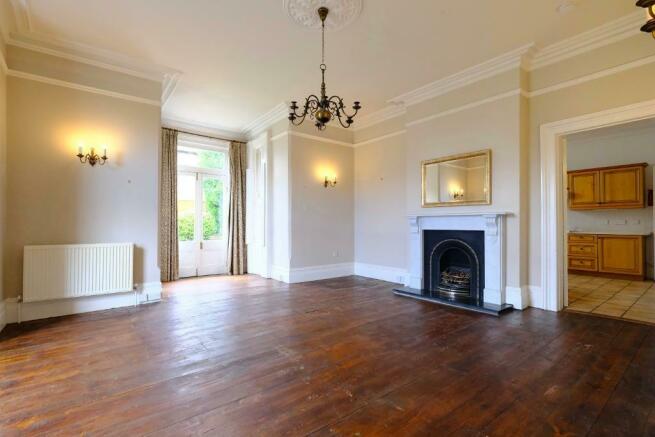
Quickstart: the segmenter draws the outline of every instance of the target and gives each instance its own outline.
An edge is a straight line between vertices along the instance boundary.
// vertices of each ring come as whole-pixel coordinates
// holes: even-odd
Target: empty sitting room
[[[0,436],[184,436],[415,436],[655,436],[655,173],[655,0],[446,1],[442,0],[187,0],[0,0]]]

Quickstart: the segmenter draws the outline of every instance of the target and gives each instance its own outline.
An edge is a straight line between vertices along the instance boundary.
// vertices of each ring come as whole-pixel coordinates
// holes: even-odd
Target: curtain
[[[162,127],[160,173],[160,198],[159,221],[159,254],[161,277],[162,282],[176,281],[179,277],[178,240],[177,207],[177,147],[178,131]]]
[[[228,229],[228,253],[227,257],[228,271],[229,275],[241,275],[247,273],[247,259],[245,239],[246,190],[246,154],[247,144],[238,142],[231,142],[229,150],[230,172],[230,196]]]

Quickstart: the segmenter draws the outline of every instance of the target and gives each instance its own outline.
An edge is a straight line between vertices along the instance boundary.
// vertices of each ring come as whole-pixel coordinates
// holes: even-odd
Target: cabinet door
[[[599,182],[598,184],[599,175],[599,171],[590,171],[586,172],[581,172],[571,173],[568,175],[569,195],[569,207],[572,209],[587,209],[596,207],[599,202]]]
[[[644,207],[644,169],[641,167],[629,167],[604,170],[600,170],[600,199],[602,207]]]
[[[634,275],[644,275],[644,256],[643,239],[638,236],[598,236],[599,271],[605,273],[612,273]]]

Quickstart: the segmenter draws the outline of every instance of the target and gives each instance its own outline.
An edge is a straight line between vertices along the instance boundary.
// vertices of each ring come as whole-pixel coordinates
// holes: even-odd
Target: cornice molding
[[[13,46],[101,68],[144,79],[160,82],[164,82],[166,76],[180,76],[181,72],[171,68],[151,63],[144,62],[115,52],[69,41],[46,37],[33,33],[28,35],[12,33],[6,45]]]
[[[619,41],[640,34],[640,28],[646,20],[642,10],[636,10],[635,12],[592,29],[550,45],[536,50],[532,58],[527,65],[527,70],[534,70],[574,57],[578,55]]]
[[[352,143],[341,141],[319,136],[293,131],[287,130],[276,135],[271,138],[271,142],[272,141],[288,136],[301,138],[313,140],[334,145],[338,145],[353,148],[356,146]]]
[[[403,104],[395,105],[393,104],[383,109],[364,116],[357,120],[353,126],[354,131],[360,131],[369,127],[394,118],[404,115],[406,112],[406,108]]]
[[[87,92],[120,99],[159,107],[161,105],[160,101],[148,99],[126,94],[75,83],[38,75],[15,70],[7,69],[7,76],[30,80],[39,82]]]
[[[637,35],[644,20],[643,11],[638,10],[632,13],[572,37],[539,49],[532,43],[497,57],[421,87],[392,99],[388,103],[397,105],[402,104],[409,106],[436,97],[514,68],[520,67],[528,71],[532,71],[577,56],[581,54],[622,40]],[[392,111],[392,107],[386,107],[364,117],[367,121],[356,126],[355,131],[380,123],[392,117],[385,117]],[[524,94],[529,97],[533,97],[560,89],[569,86],[575,85],[579,81],[568,81],[562,85],[555,85],[546,89]]]
[[[389,100],[390,104],[410,106],[436,97],[447,93],[451,91],[513,69],[521,67],[534,50],[534,44],[528,44],[479,64],[465,69],[459,72],[438,80],[409,92],[401,95]]]
[[[193,134],[204,135],[225,140],[244,141],[248,140],[244,132],[208,124],[203,124],[187,120],[171,117],[164,117],[162,120],[162,125],[169,128],[186,131]]]
[[[281,102],[270,110],[256,118],[245,127],[243,131],[249,138],[253,138],[272,125],[288,117],[289,113],[287,102]]]

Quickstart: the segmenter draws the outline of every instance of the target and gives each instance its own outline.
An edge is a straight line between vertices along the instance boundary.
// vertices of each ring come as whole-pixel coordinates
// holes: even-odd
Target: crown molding
[[[58,86],[101,95],[120,99],[159,107],[161,105],[160,101],[148,99],[126,94],[74,83],[52,78],[26,72],[8,69],[6,74],[9,76]]]
[[[534,50],[534,44],[531,43],[461,71],[391,99],[388,103],[409,106],[425,101],[478,81],[485,79],[524,65],[526,59],[531,55]]]
[[[289,113],[288,104],[285,102],[281,102],[272,109],[261,115],[245,126],[243,133],[250,138],[253,138],[272,125],[288,117]]]
[[[357,132],[377,124],[403,115],[406,113],[406,107],[403,105],[393,105],[393,104],[383,109],[361,117],[353,127],[355,132]]]
[[[162,120],[162,125],[169,128],[186,131],[193,134],[204,135],[218,139],[239,141],[243,141],[247,140],[246,136],[244,132],[217,126],[215,125],[203,124],[184,119],[169,117],[164,117]]]
[[[7,43],[9,45],[93,66],[133,76],[158,82],[163,82],[166,76],[179,76],[181,72],[165,66],[140,61],[118,53],[79,43],[48,37],[34,33],[28,34],[22,34],[12,33]]]
[[[587,31],[548,46],[536,50],[532,58],[527,65],[527,70],[534,70],[540,68],[574,57],[578,55],[619,41],[640,34],[640,28],[643,24],[645,20],[644,14],[640,9],[632,13]]]

